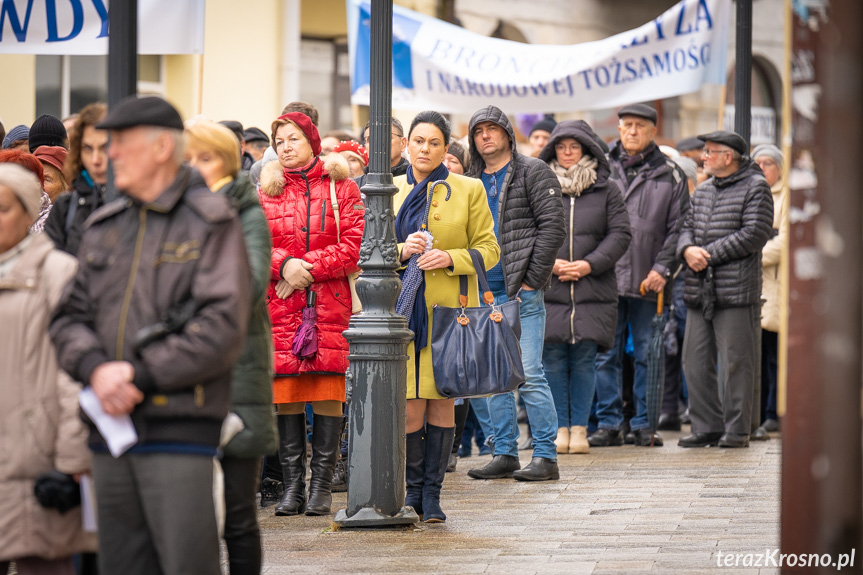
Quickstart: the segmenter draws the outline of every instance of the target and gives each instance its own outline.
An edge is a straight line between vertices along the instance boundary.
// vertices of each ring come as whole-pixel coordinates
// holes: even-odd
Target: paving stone
[[[397,573],[592,574],[602,575],[652,573],[668,575],[700,574],[716,570],[742,575],[778,575],[777,569],[718,568],[715,554],[758,552],[779,546],[781,441],[756,444],[745,450],[685,449],[675,446],[682,433],[662,433],[667,445],[658,449],[625,447],[594,449],[588,455],[560,455],[561,481],[539,483],[517,482],[509,479],[486,481],[469,479],[467,470],[487,464],[489,456],[461,459],[456,472],[447,474],[441,503],[449,518],[445,524],[390,530],[332,530],[332,517],[273,517],[273,507],[259,511],[264,544],[264,574],[323,573],[334,574]],[[334,508],[345,507],[347,494],[334,494]],[[530,460],[529,452],[520,452],[522,466]]]

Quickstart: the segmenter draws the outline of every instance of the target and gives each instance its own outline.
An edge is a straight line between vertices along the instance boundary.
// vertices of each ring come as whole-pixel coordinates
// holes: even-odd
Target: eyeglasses
[[[710,150],[705,148],[702,152],[702,155],[709,158],[712,154],[714,156],[719,154],[730,153],[730,150]]]
[[[497,195],[497,186],[496,177],[493,177],[491,183],[491,188],[488,192],[489,197],[496,197]]]
[[[399,134],[395,132],[392,132],[391,135],[392,138],[396,138],[400,139],[404,137],[402,134]],[[365,139],[364,137],[364,144],[367,148],[368,147],[370,138],[366,137]]]

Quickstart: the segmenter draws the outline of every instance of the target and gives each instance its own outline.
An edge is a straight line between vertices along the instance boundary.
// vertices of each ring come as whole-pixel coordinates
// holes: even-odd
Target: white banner
[[[602,109],[675,96],[699,90],[703,84],[725,84],[728,31],[731,0],[683,0],[660,16],[638,28],[600,41],[571,45],[547,45],[525,44],[486,37],[400,7],[394,6],[393,37],[393,107],[401,109],[431,109],[451,113],[467,113],[492,103],[509,113],[532,113]],[[349,43],[352,59],[352,102],[361,105],[369,104],[370,8],[368,0],[346,0],[348,5]]]
[[[0,54],[105,55],[108,51],[108,0],[0,0]],[[205,0],[138,0],[138,54],[194,54],[203,52]]]

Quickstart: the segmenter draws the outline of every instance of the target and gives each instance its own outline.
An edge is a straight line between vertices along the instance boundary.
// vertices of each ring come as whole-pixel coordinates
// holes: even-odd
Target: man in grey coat
[[[718,131],[698,137],[704,141],[704,171],[711,177],[697,188],[692,199],[692,208],[683,225],[677,246],[677,253],[686,263],[684,300],[688,309],[683,351],[683,362],[689,393],[692,434],[678,441],[681,447],[748,447],[751,427],[754,394],[759,364],[758,360],[761,301],[761,250],[772,234],[773,201],[770,189],[759,167],[747,156],[748,146],[742,137],[733,132]],[[717,363],[722,379],[721,386],[717,374]]]
[[[510,477],[525,481],[559,479],[556,448],[557,420],[552,394],[542,368],[542,356],[546,316],[543,294],[549,284],[556,254],[565,239],[565,225],[559,181],[546,163],[517,153],[514,131],[506,115],[498,108],[490,106],[475,113],[469,123],[470,161],[469,175],[480,179],[485,187],[501,253],[500,263],[488,272],[489,281],[497,304],[518,297],[521,301],[520,311],[522,359],[527,381],[519,392],[525,404],[533,436],[533,459],[524,469],[520,469],[517,441],[519,434],[514,393],[507,393],[471,402],[487,436],[494,437],[494,457],[488,465],[469,471],[468,475],[477,480]]]
[[[685,176],[675,163],[664,156],[655,143],[657,111],[641,103],[620,108],[618,113],[620,140],[608,154],[613,178],[620,186],[630,219],[632,240],[628,250],[616,265],[619,302],[615,340],[611,350],[597,355],[597,406],[598,430],[588,438],[592,448],[623,445],[620,429],[623,423],[621,370],[628,329],[632,335],[635,353],[635,376],[633,384],[633,396],[636,412],[630,423],[632,431],[632,443],[643,446],[662,446],[662,438],[649,428],[646,410],[647,354],[651,331],[651,320],[655,316],[657,294],[665,289],[666,284],[678,265],[675,253],[680,222],[689,205],[689,195]]]

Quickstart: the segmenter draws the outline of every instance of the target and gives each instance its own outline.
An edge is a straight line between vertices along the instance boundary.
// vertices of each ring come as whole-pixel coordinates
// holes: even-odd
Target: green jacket
[[[255,189],[247,176],[242,175],[218,191],[228,197],[239,214],[251,269],[251,283],[252,305],[246,342],[234,369],[231,385],[231,410],[243,420],[245,428],[230,441],[224,450],[225,457],[254,457],[273,454],[277,448],[277,435],[272,401],[273,359],[271,324],[266,305],[266,295],[269,285],[271,242],[269,229]]]

